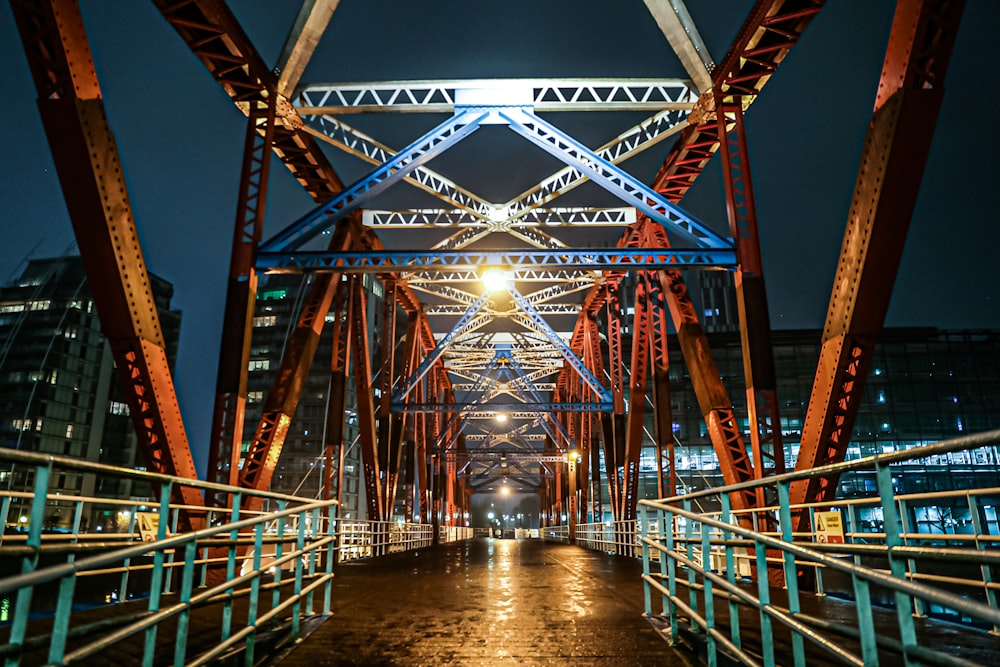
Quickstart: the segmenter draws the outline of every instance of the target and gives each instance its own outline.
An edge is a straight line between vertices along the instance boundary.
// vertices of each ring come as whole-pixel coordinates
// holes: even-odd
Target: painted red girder
[[[351,288],[353,292],[351,319],[351,337],[357,413],[359,432],[359,445],[363,467],[367,505],[367,519],[377,521],[388,521],[391,515],[391,508],[386,512],[384,490],[380,482],[381,474],[378,457],[374,398],[371,385],[372,376],[369,337],[367,298],[362,275],[350,276]]]
[[[626,520],[634,520],[638,501],[639,463],[644,437],[644,424],[647,384],[649,369],[650,350],[652,339],[650,332],[650,307],[648,295],[647,272],[637,272],[635,280],[635,287],[633,317],[631,328],[630,372],[628,386],[628,410],[626,420],[625,447],[622,476],[623,487],[620,499],[621,506],[618,514]]]
[[[13,1],[11,5],[38,95],[38,103],[93,298],[100,317],[102,331],[109,342],[141,450],[149,470],[192,479],[197,477],[176,397],[156,307],[129,199],[117,147],[106,117],[103,100],[79,6],[75,0]],[[198,490],[176,487],[175,500],[192,507],[204,504]],[[182,521],[191,527],[186,515]]]
[[[314,138],[303,130],[304,124],[290,103],[276,93],[277,78],[266,65],[223,0],[153,0],[163,15],[241,111],[246,114],[253,103],[260,103],[267,98],[277,98],[278,120],[274,130],[273,152],[315,201],[322,202],[343,190],[344,186]],[[294,413],[299,394],[292,388],[277,385],[271,389],[281,395],[282,411],[265,413],[258,426],[254,446],[264,442],[275,443],[276,451],[255,452],[255,461],[269,461],[276,464],[288,425],[283,418]],[[309,306],[308,315],[321,329],[334,287],[332,275],[317,276],[307,302]],[[397,300],[407,313],[419,313],[422,305],[413,290],[395,274],[379,274],[379,279],[398,281]],[[313,363],[310,347],[290,347],[281,361],[283,369],[306,369]],[[355,249],[376,250],[384,248],[372,231],[359,226]],[[259,465],[248,473],[240,471],[241,484],[253,483],[257,489],[270,480],[270,474],[261,475]],[[421,338],[426,349],[433,349],[435,341],[428,322],[422,315]],[[294,375],[285,374],[285,381],[293,381]]]
[[[235,485],[239,478],[239,463],[243,438],[247,380],[253,317],[259,276],[254,267],[256,249],[262,235],[275,122],[275,97],[270,97],[265,101],[250,101],[234,234],[221,340],[216,392],[209,448],[208,480],[218,483]]]
[[[796,470],[807,469],[842,461],[845,455],[879,334],[882,328],[943,96],[943,83],[964,5],[963,0],[899,0],[896,9],[872,118],[869,124],[821,343],[820,357],[805,420]],[[792,485],[791,502],[824,501],[834,497],[837,479],[833,477]],[[800,527],[809,519],[802,515]]]
[[[340,274],[329,274],[326,279],[313,285],[305,301],[271,387],[265,399],[261,417],[240,471],[239,484],[242,488],[267,489],[274,471],[318,345],[324,322],[340,280]],[[330,246],[344,250],[354,247],[356,220],[344,220],[335,230]]]
[[[784,458],[770,324],[766,294],[746,131],[741,105],[720,100],[716,111],[730,231],[735,243],[738,263],[735,280],[748,411],[755,478],[784,472]],[[757,487],[757,506],[764,506],[765,500],[763,487]]]
[[[347,405],[347,373],[350,366],[350,315],[352,308],[350,301],[351,295],[346,282],[340,282],[336,294],[332,310],[334,317],[332,336],[331,365],[326,422],[324,448],[326,463],[324,470],[324,497],[342,502],[343,482],[343,466],[346,449],[344,445],[344,422]]]

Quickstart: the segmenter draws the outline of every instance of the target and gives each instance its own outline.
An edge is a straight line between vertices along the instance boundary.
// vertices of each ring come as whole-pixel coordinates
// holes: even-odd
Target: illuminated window
[[[261,292],[258,298],[260,300],[278,300],[286,298],[287,294],[287,289],[274,289]]]
[[[263,391],[253,391],[249,392],[248,391],[247,400],[248,403],[257,403],[262,401],[263,395]]]
[[[267,327],[276,326],[277,322],[276,316],[260,316],[254,317],[253,324],[254,327]]]
[[[74,428],[73,424],[67,424],[65,435],[65,438],[72,438],[73,434],[73,430]]]
[[[10,302],[6,303],[0,304],[0,313],[21,312],[25,311],[25,304],[22,302],[15,303]]]
[[[128,405],[125,403],[117,401],[111,401],[109,404],[109,414],[121,416],[128,416],[130,413]]]
[[[38,300],[34,301],[30,301],[26,304],[31,311],[38,311],[45,310],[49,309],[50,305],[50,300]]]
[[[252,372],[253,371],[268,370],[270,361],[267,359],[254,359],[250,361],[248,370]]]

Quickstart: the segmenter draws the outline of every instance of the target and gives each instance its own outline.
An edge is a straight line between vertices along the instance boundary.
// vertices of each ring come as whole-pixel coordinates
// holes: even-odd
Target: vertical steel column
[[[663,271],[659,276],[676,331],[679,345],[691,378],[692,384],[726,483],[733,484],[754,479],[753,465],[747,453],[739,423],[700,322],[680,271]],[[651,247],[670,247],[661,226],[646,222]],[[756,498],[752,490],[733,499],[734,509],[745,509],[754,505]]]
[[[165,350],[165,345],[115,140],[106,118],[102,95],[79,7],[75,0],[13,0],[11,6],[38,94],[38,104],[103,332],[110,344],[140,447],[149,470],[189,478],[197,477],[180,412]],[[204,504],[200,492],[180,486],[175,499],[192,507]]]
[[[324,498],[342,501],[343,485],[343,463],[345,454],[344,439],[344,424],[347,405],[347,374],[350,367],[351,314],[353,310],[352,298],[353,294],[347,281],[339,281],[333,309],[334,318],[332,337],[331,369],[328,396],[324,447],[326,462],[324,473]]]
[[[717,121],[731,235],[735,241],[738,264],[735,280],[738,307],[751,442],[755,478],[762,478],[766,473],[781,474],[784,470],[784,457],[770,326],[746,133],[740,97],[723,98],[721,92],[717,110]],[[757,487],[757,506],[765,506],[764,487]]]
[[[638,272],[635,277],[634,312],[632,326],[628,406],[625,453],[623,464],[623,477],[624,487],[621,499],[620,517],[627,521],[634,521],[638,500],[639,464],[644,437],[644,424],[647,382],[651,340],[651,329],[649,325],[649,304],[646,272]]]
[[[964,5],[963,0],[899,0],[891,30],[872,119],[869,124],[821,343],[820,357],[804,425],[796,469],[807,469],[843,461],[854,424],[877,340],[881,332],[944,92],[944,80]],[[792,485],[791,503],[831,499],[836,491],[837,478],[822,478]],[[799,530],[808,517],[803,514],[799,518]]]
[[[380,480],[381,476],[378,459],[374,401],[372,387],[371,358],[370,354],[367,299],[362,275],[351,276],[351,289],[353,293],[351,321],[353,363],[359,430],[359,443],[363,465],[367,505],[367,518],[371,521],[386,521],[384,497]]]
[[[665,300],[661,283],[657,274],[651,272],[647,283],[649,308],[649,316],[647,320],[650,343],[651,361],[653,368],[653,400],[655,423],[655,446],[657,462],[657,493],[660,498],[676,495],[676,479],[671,401],[669,382],[669,354],[668,343],[669,325]]]
[[[261,417],[240,471],[240,486],[245,488],[264,489],[268,488],[317,348],[325,319],[341,279],[340,273],[317,275],[307,297],[270,389],[265,400]],[[345,250],[351,247],[355,239],[354,226],[356,222],[351,220],[337,226],[329,247]],[[259,506],[259,500],[252,497],[244,500],[249,508]]]
[[[246,398],[246,390],[254,311],[259,277],[254,267],[255,252],[262,235],[274,132],[276,96],[272,95],[263,100],[250,100],[235,224],[219,358],[216,392],[209,446],[208,472],[209,480],[218,483],[234,485],[238,482]]]
[[[601,413],[595,417],[594,429],[590,451],[590,493],[591,511],[595,521],[601,521],[603,517],[603,505],[600,470],[600,444],[606,432],[605,426],[610,423],[606,413]],[[598,324],[595,317],[588,314],[584,322],[584,350],[588,357],[591,368],[597,378],[603,382],[605,375]]]
[[[609,291],[607,302],[607,325],[608,357],[613,405],[613,411],[605,429],[605,465],[612,511],[615,520],[623,519],[621,513],[623,493],[623,484],[617,471],[624,458],[625,442],[625,413],[622,342],[621,331],[621,311],[616,288]]]

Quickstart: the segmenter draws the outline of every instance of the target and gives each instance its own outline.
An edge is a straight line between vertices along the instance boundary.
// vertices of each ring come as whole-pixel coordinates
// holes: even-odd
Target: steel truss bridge
[[[606,500],[619,520],[635,519],[647,395],[651,396],[659,496],[675,494],[667,338],[676,335],[726,483],[733,484],[785,472],[767,302],[744,117],[824,5],[823,0],[757,0],[727,52],[711,55],[681,0],[643,0],[688,75],[686,79],[490,79],[307,84],[300,79],[338,4],[337,0],[305,1],[277,63],[266,63],[223,0],[151,0],[245,119],[246,129],[212,429],[208,480],[261,490],[271,481],[323,328],[332,328],[334,346],[326,443],[325,493],[339,498],[348,382],[355,385],[368,519],[389,520],[401,495],[411,520],[453,523],[468,509],[471,494],[507,477],[538,491],[551,522],[568,512],[570,525],[599,515]],[[190,478],[197,475],[173,385],[129,198],[79,7],[75,0],[11,0],[78,243],[149,470]],[[963,3],[946,0],[899,0],[854,192],[796,467],[815,468],[843,460],[888,302],[933,133]],[[242,450],[250,338],[259,276],[270,271],[316,273],[247,452]],[[435,159],[487,126],[504,129],[555,158],[562,167],[507,201],[493,201],[431,168]],[[749,414],[736,415],[683,278],[692,269],[735,273]],[[269,239],[262,236],[273,154],[315,201],[314,208]],[[685,210],[682,199],[716,153],[722,166],[728,215],[724,233]],[[358,114],[441,114],[445,119],[404,147],[392,147],[349,124]],[[550,119],[568,111],[641,113],[644,118],[596,148],[579,141]],[[363,274],[374,274],[383,287],[385,331],[406,330],[402,346],[389,334],[375,347]],[[435,208],[380,209],[380,193],[409,186],[439,200]],[[556,200],[588,181],[617,198],[619,205],[561,206]],[[665,156],[652,183],[635,178],[622,165],[627,159],[653,148]],[[369,164],[369,173],[350,185],[340,180],[327,152],[341,151]],[[819,477],[791,486],[791,503],[833,499],[831,479]],[[401,249],[392,237],[399,233],[427,235],[419,250]],[[753,490],[733,500],[735,509],[762,506],[764,497]],[[189,506],[210,502],[188,488],[175,499]],[[618,238],[594,249],[594,231],[610,229]]]

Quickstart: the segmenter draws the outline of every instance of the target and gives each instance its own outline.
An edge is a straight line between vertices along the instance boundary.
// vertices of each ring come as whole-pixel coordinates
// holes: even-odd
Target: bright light
[[[569,452],[569,456],[570,460],[575,462],[580,460],[581,456],[579,452],[576,450],[572,450]]]
[[[507,486],[502,486],[500,490],[501,494],[504,495],[509,495],[510,493],[510,488]]]
[[[481,278],[485,288],[489,292],[495,292],[507,289],[509,281],[507,275],[499,269],[492,268],[484,272]]]
[[[508,417],[506,413],[500,412],[495,415],[495,418],[496,422],[500,423],[504,423],[507,421]]]
[[[495,518],[495,514],[493,512],[489,512],[487,515],[488,519],[492,520]]]

